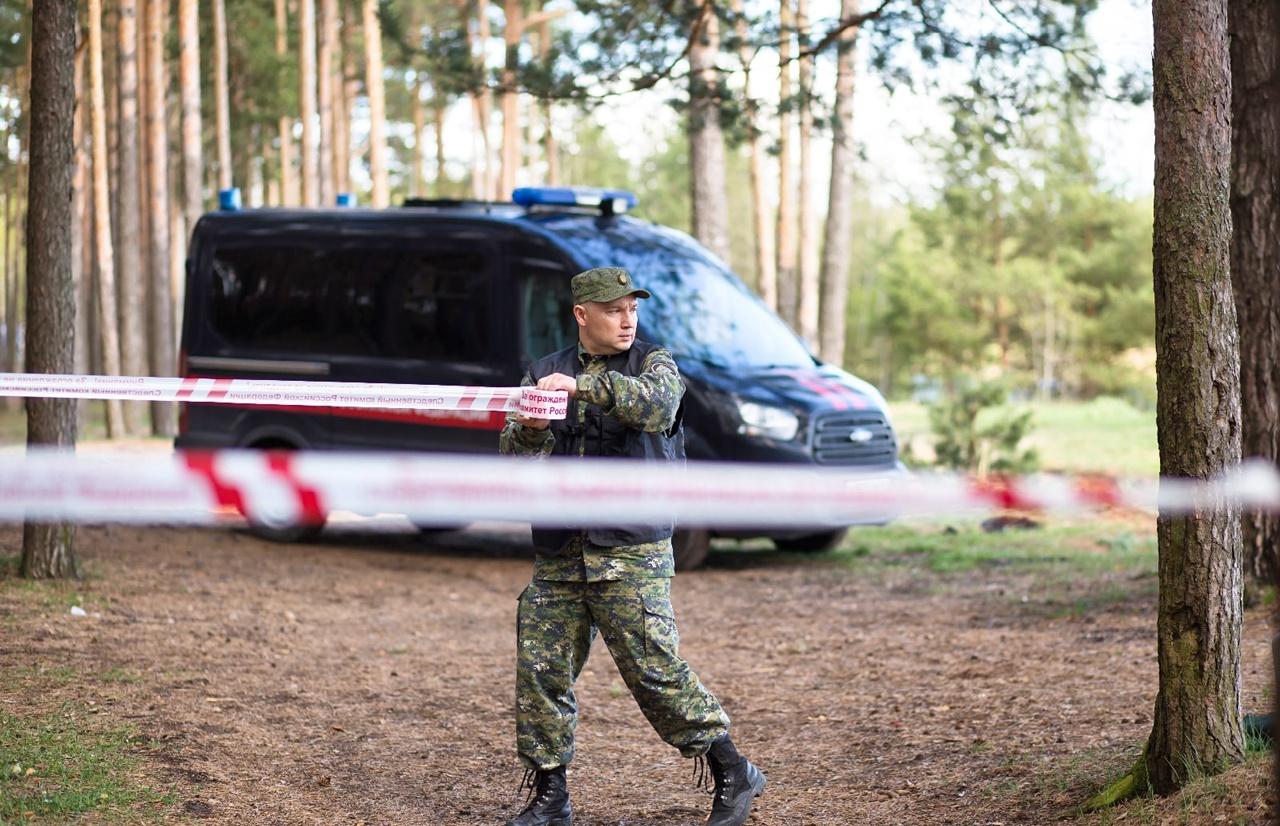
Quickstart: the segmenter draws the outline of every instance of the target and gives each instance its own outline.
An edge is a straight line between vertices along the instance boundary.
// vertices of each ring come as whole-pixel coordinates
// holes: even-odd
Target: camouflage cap
[[[650,299],[650,293],[635,286],[629,273],[624,269],[616,267],[601,267],[587,270],[573,277],[571,281],[572,296],[575,304],[587,302],[609,302],[628,295],[634,295],[639,298]]]

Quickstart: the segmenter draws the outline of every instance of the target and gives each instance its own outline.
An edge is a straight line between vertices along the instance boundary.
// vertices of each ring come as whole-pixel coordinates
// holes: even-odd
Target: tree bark
[[[792,11],[792,0],[780,0],[780,43],[779,50],[780,72],[779,95],[779,205],[777,215],[777,304],[776,308],[781,318],[793,327],[797,327],[796,217],[792,179],[791,141],[793,124],[792,75],[792,59],[795,28]]]
[[[102,13],[101,0],[88,0],[90,80],[91,96],[92,165],[94,212],[94,240],[98,270],[98,302],[103,368],[106,375],[120,375],[121,369],[114,259],[110,221],[110,194],[108,184],[107,138],[103,68]],[[109,399],[106,403],[106,428],[109,439],[124,436],[126,431],[121,401]]]
[[[799,163],[798,223],[799,227],[798,252],[799,287],[796,312],[800,335],[815,349],[818,341],[819,303],[820,290],[812,190],[812,145],[813,117],[811,97],[812,91],[813,57],[805,56],[798,60],[799,88]],[[804,38],[801,42],[807,44],[809,25],[808,0],[797,0],[796,24],[799,35]]]
[[[298,181],[295,176],[292,129],[292,119],[283,113],[278,120],[280,197],[282,204],[295,205],[299,203]],[[274,6],[276,30],[275,48],[277,57],[284,61],[288,56],[288,24],[285,0],[275,0]]]
[[[30,145],[28,226],[27,291],[28,326],[27,339],[29,371],[43,373],[67,373],[73,369],[74,351],[75,307],[71,239],[74,159],[75,47],[77,24],[76,0],[44,0],[32,10],[32,61],[30,107]],[[73,544],[74,524],[24,524],[22,574],[28,578],[71,577],[77,574]],[[28,398],[27,445],[53,445],[65,448],[75,447],[75,400]]]
[[[745,102],[745,124],[749,157],[749,169],[754,235],[754,253],[756,280],[755,287],[758,294],[771,307],[776,306],[777,273],[774,252],[774,236],[771,230],[769,208],[764,194],[765,150],[760,132],[758,107],[751,92],[752,50],[748,44],[748,32],[742,0],[733,0],[732,9],[737,17],[735,27],[740,44],[739,54],[744,76],[743,91]]]
[[[341,59],[341,75],[338,94],[341,104],[341,116],[337,126],[338,134],[335,138],[335,147],[337,151],[337,173],[339,190],[348,193],[353,192],[353,185],[350,178],[350,162],[353,155],[351,127],[352,102],[357,96],[359,84],[358,73],[355,63],[356,51],[354,43],[354,31],[356,27],[352,16],[354,11],[343,1],[339,7],[343,22],[340,39],[342,52]]]
[[[521,133],[519,127],[519,98],[513,87],[519,64],[519,48],[524,29],[523,14],[523,0],[504,0],[505,25],[504,30],[505,53],[500,100],[503,122],[501,158],[501,180],[499,185],[498,198],[508,199],[516,186],[517,174],[521,160]]]
[[[212,0],[214,49],[215,126],[218,164],[218,188],[222,190],[229,189],[233,186],[230,120],[227,31],[226,24],[225,0]]]
[[[435,197],[440,198],[445,197],[447,181],[445,169],[445,143],[444,139],[445,107],[438,96],[434,102],[435,146],[435,152],[436,172],[434,186]]]
[[[369,165],[372,182],[371,204],[377,208],[389,207],[389,184],[386,157],[385,90],[384,92],[381,23],[378,14],[378,0],[363,0],[363,26],[365,38],[366,68],[366,87],[369,99],[370,115]]]
[[[301,165],[302,205],[315,208],[320,202],[317,142],[316,37],[315,0],[299,0],[299,59],[298,63],[299,93],[302,127]]]
[[[71,210],[72,219],[70,224],[72,281],[75,298],[75,325],[73,371],[78,374],[89,374],[89,328],[88,321],[90,306],[85,288],[90,280],[84,264],[85,238],[86,227],[84,220],[87,202],[88,168],[86,146],[85,114],[88,102],[86,91],[86,50],[79,43],[76,48],[74,81],[75,87],[75,101],[73,121],[73,190]],[[88,402],[82,401],[76,404],[77,423],[82,422]]]
[[[202,173],[203,162],[200,70],[199,17],[198,0],[179,0],[179,7],[181,125],[183,169],[183,209],[188,227],[193,225],[202,213],[204,204]]]
[[[692,234],[704,246],[723,261],[730,262],[725,152],[719,101],[719,77],[715,62],[720,48],[719,21],[711,3],[703,4],[690,38],[689,58],[690,68],[690,106],[688,123]]]
[[[473,108],[476,120],[475,134],[479,139],[479,146],[476,152],[477,156],[472,168],[472,183],[473,197],[482,200],[494,200],[496,185],[492,172],[492,156],[489,133],[489,127],[492,104],[492,95],[487,82],[486,48],[490,37],[490,26],[488,18],[488,0],[476,0],[477,33],[474,39],[478,41],[478,52],[472,51],[476,56],[479,70],[486,74],[484,87],[473,93]],[[467,24],[469,49],[475,49],[477,44],[473,42],[469,24]],[[468,0],[459,0],[465,18]]]
[[[843,367],[845,350],[849,260],[853,215],[854,164],[856,151],[853,139],[854,114],[853,99],[856,66],[855,49],[858,28],[852,27],[842,32],[837,45],[837,77],[828,204],[824,233],[821,277],[821,291],[820,355],[823,360]],[[859,0],[841,0],[841,19],[847,19],[858,12]]]
[[[152,217],[150,223],[150,343],[152,376],[175,376],[173,301],[170,279],[170,213],[168,171],[169,151],[166,108],[167,76],[165,65],[163,11],[165,0],[146,0],[147,62],[148,87],[147,127],[150,183],[148,200]],[[177,411],[175,403],[157,402],[152,404],[152,425],[155,436],[174,436],[177,431]]]
[[[547,182],[549,186],[560,186],[560,168],[557,143],[555,137],[553,122],[553,109],[550,97],[541,100],[542,117],[544,126],[543,139],[543,148],[547,166]],[[550,22],[545,20],[539,24],[539,49],[540,57],[545,65],[550,69],[551,53],[551,35]]]
[[[320,0],[320,32],[317,57],[317,97],[320,123],[318,168],[320,201],[325,206],[334,206],[336,193],[334,146],[335,140],[334,67],[338,36],[338,0]]]
[[[1245,457],[1260,457],[1274,463],[1280,455],[1280,6],[1270,0],[1229,0],[1232,88],[1232,208],[1233,230],[1231,265],[1240,333],[1242,409],[1243,413],[1242,452]],[[1242,518],[1245,575],[1255,584],[1270,584],[1278,575],[1277,547],[1280,542],[1280,518],[1275,513],[1249,511]]]
[[[427,168],[425,138],[426,134],[426,109],[422,98],[423,90],[422,73],[418,72],[409,86],[410,102],[413,127],[412,168],[410,179],[409,194],[413,197],[426,197]]]
[[[1227,40],[1227,0],[1154,0],[1155,207],[1154,256],[1158,398],[1157,419],[1162,475],[1206,478],[1234,467],[1240,460],[1239,340],[1230,277],[1231,216],[1229,203],[1231,82]],[[1158,657],[1160,678],[1152,733],[1144,756],[1150,786],[1158,793],[1170,792],[1198,774],[1211,773],[1242,759],[1240,646],[1242,573],[1239,511],[1221,502],[1188,515],[1161,515],[1158,521],[1159,573]]]
[[[142,249],[145,242],[141,232],[141,132],[138,117],[139,99],[137,8],[135,0],[120,0],[118,32],[119,98],[119,187],[121,208],[118,217],[120,245],[118,250],[121,348],[122,369],[130,376],[144,376],[147,372],[145,329],[146,275],[143,270]],[[146,431],[146,403],[137,401],[123,402],[126,430],[132,435],[140,435]]]

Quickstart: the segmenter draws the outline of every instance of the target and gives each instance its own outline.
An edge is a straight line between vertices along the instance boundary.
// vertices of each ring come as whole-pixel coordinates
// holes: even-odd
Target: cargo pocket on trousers
[[[679,637],[673,610],[669,597],[655,594],[641,594],[644,620],[645,655],[647,660],[659,662],[668,659],[678,657]]]

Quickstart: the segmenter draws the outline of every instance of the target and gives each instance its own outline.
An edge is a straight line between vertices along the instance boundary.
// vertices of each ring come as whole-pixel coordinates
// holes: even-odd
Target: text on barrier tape
[[[692,462],[686,466],[625,461],[338,452],[196,451],[168,455],[80,454],[45,449],[6,455],[0,465],[0,520],[213,524],[238,512],[261,522],[317,522],[337,509],[361,514],[400,513],[423,525],[496,520],[562,526],[641,524],[671,521],[705,527],[840,527],[910,516],[980,514],[1011,508],[1067,513],[1114,506],[1159,509],[1163,515],[1226,507],[1280,510],[1280,476],[1270,463],[1249,464],[1213,481],[1178,479],[1124,481],[1100,477],[1033,476],[979,483],[960,475],[852,472],[797,465]]]
[[[195,402],[246,405],[293,405],[313,407],[340,406],[354,408],[440,410],[513,411],[539,419],[564,419],[567,413],[568,395],[563,391],[544,391],[533,388],[504,388],[345,382],[326,382],[219,378],[167,378],[21,373],[0,373],[0,396]]]

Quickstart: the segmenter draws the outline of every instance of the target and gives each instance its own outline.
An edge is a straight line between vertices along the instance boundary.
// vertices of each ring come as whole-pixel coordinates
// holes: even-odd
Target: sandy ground
[[[279,547],[235,531],[111,528],[82,529],[78,548],[89,578],[77,587],[89,616],[68,616],[66,603],[14,587],[0,589],[0,698],[10,710],[37,712],[67,700],[93,704],[101,721],[132,724],[161,745],[142,754],[149,782],[175,790],[175,816],[221,823],[494,824],[517,810],[520,771],[512,749],[515,598],[530,577],[530,551],[518,535],[470,531],[430,539],[354,526],[309,545]],[[944,579],[904,566],[865,571],[795,556],[718,553],[707,570],[677,576],[674,592],[684,654],[733,717],[736,742],[770,777],[751,824],[1036,824],[1056,821],[1132,758],[1149,729],[1156,677],[1153,599],[1143,595],[1083,614],[1057,612],[1031,597],[1028,576],[995,569]],[[578,824],[695,824],[703,818],[710,801],[693,787],[690,765],[655,737],[628,694],[600,642],[579,684],[579,750],[569,775]],[[1246,618],[1246,708],[1260,707],[1267,662],[1265,616],[1253,611]],[[17,553],[19,530],[0,525],[0,553]],[[38,674],[52,667],[71,667],[75,678],[52,685]],[[1261,818],[1261,803],[1243,800],[1232,817]]]

